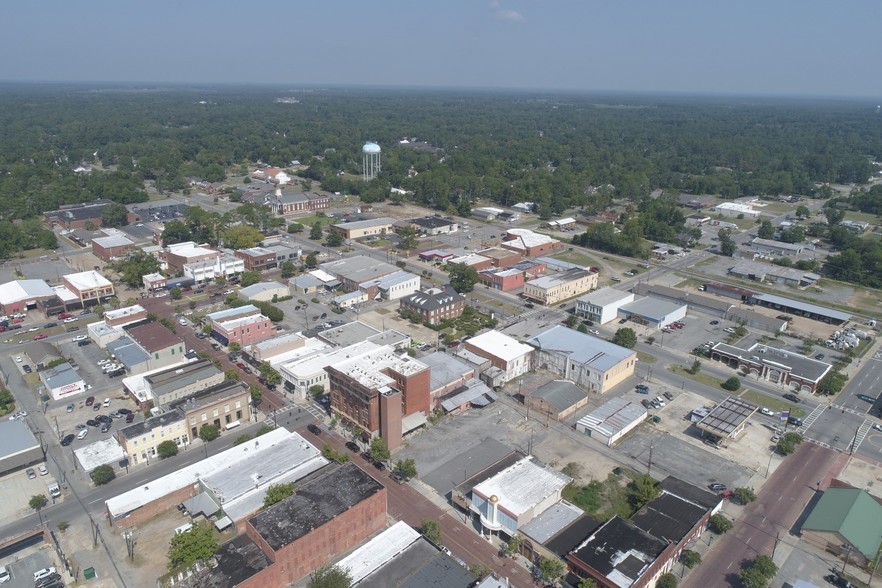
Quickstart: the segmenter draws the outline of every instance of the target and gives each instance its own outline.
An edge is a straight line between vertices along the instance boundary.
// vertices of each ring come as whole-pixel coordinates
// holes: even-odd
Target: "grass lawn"
[[[386,247],[392,245],[391,241],[381,238],[364,243],[371,247]]]
[[[339,221],[337,219],[325,216],[313,215],[290,219],[292,223],[298,223],[304,225],[305,229],[302,234],[308,236],[310,229],[316,222],[320,222],[323,226],[332,224]]]
[[[713,388],[721,389],[721,381],[715,377],[705,374],[700,371],[696,374],[690,374],[683,366],[673,365],[668,367],[669,371],[675,374],[692,380]]]
[[[700,267],[715,264],[718,260],[717,256],[714,256],[703,259],[696,264],[695,263],[695,267]]]
[[[637,358],[639,362],[650,364],[656,363],[657,359],[656,357],[650,354],[644,352],[638,351],[637,354]]]
[[[790,203],[766,201],[761,201],[761,206],[757,204],[756,209],[763,211],[767,211],[781,213],[785,213],[790,212],[795,214],[795,211],[798,205],[790,204]]]
[[[550,256],[556,259],[584,266],[597,267],[599,264],[595,259],[579,251],[574,250],[572,251],[566,251]]]
[[[773,398],[752,390],[746,389],[738,395],[740,398],[777,412],[781,412],[789,409],[792,416],[803,417],[806,413],[804,409],[797,407],[790,403],[782,399]]]
[[[674,288],[683,289],[689,287],[697,287],[703,284],[703,281],[691,278],[688,278],[680,282],[675,285]]]

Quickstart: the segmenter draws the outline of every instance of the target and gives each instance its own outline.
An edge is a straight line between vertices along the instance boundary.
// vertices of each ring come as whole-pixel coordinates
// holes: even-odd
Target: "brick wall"
[[[153,518],[167,511],[176,507],[176,505],[196,495],[198,491],[193,489],[196,484],[189,484],[184,487],[174,491],[134,511],[127,516],[116,521],[111,520],[108,515],[108,521],[110,525],[119,529],[125,529],[137,525],[141,525]],[[189,521],[183,520],[182,524]]]

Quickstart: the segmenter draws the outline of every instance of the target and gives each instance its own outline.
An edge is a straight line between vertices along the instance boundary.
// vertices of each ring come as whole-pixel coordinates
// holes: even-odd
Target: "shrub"
[[[157,453],[159,457],[163,459],[177,455],[178,451],[178,446],[173,440],[167,440],[160,443],[157,447]]]
[[[111,466],[107,465],[101,465],[91,472],[91,477],[95,485],[98,486],[106,484],[115,479],[115,472]]]
[[[733,522],[722,514],[716,514],[710,517],[708,526],[710,530],[716,534],[724,534],[733,528]]]
[[[740,380],[735,376],[729,378],[725,381],[721,383],[721,387],[726,390],[733,392],[739,390],[741,386]]]

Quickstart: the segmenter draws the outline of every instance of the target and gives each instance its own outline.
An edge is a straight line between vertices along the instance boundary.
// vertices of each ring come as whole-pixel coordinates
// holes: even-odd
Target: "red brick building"
[[[62,206],[57,210],[44,213],[44,220],[49,227],[59,226],[69,230],[76,229],[85,229],[87,224],[99,227],[103,224],[101,217],[105,206],[114,203],[107,199],[100,199],[95,201],[86,203],[66,205]],[[138,217],[129,211],[127,216],[128,222],[132,222]]]
[[[496,271],[488,270],[479,273],[480,282],[489,288],[505,292],[524,287],[525,276],[523,271],[516,269],[505,269]]]
[[[243,581],[236,584],[237,588],[260,588],[291,585],[319,567],[350,550],[367,538],[385,528],[387,512],[387,493],[386,488],[351,462],[340,466],[329,466],[298,486],[294,495],[258,513],[247,520],[245,533],[266,556],[269,565]]]
[[[243,348],[258,343],[275,335],[270,319],[263,315],[257,307],[251,304],[206,315],[212,326],[212,336],[226,346],[232,342],[240,344]]]
[[[508,229],[501,245],[505,248],[519,253],[525,257],[534,257],[546,255],[563,248],[563,244],[559,240],[525,229]]]
[[[135,243],[120,233],[92,239],[92,251],[95,256],[105,261],[109,261],[124,257],[135,249]]]
[[[246,270],[253,271],[260,271],[275,268],[277,264],[276,255],[276,251],[261,247],[254,247],[251,248],[234,251],[235,256],[243,260]]]
[[[325,368],[328,374],[332,410],[338,417],[363,429],[371,435],[379,435],[385,439],[389,448],[394,449],[401,445],[403,435],[411,429],[411,425],[419,426],[424,423],[430,409],[430,370],[428,366],[404,354],[398,355],[391,346],[383,346],[375,351]]]
[[[405,314],[410,313],[419,315],[424,323],[436,325],[445,320],[451,320],[461,316],[466,306],[466,299],[465,295],[458,293],[448,284],[442,288],[429,290],[424,292],[417,292],[400,299],[400,311]]]

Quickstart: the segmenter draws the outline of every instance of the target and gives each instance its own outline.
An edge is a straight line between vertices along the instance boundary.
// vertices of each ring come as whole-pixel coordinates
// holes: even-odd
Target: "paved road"
[[[533,580],[529,572],[511,559],[498,557],[498,548],[485,540],[467,525],[463,523],[462,515],[451,507],[443,509],[408,484],[400,484],[391,479],[389,470],[379,471],[359,456],[355,455],[345,448],[344,439],[337,434],[326,432],[319,439],[304,429],[299,431],[304,437],[318,445],[328,443],[338,451],[350,455],[355,463],[386,487],[388,495],[388,512],[395,519],[402,520],[418,530],[423,519],[437,519],[441,528],[443,542],[455,556],[469,564],[480,562],[489,566],[501,576],[507,577],[514,586],[524,587],[533,585]]]
[[[744,508],[732,531],[714,540],[716,544],[696,571],[690,574],[683,584],[684,588],[701,588],[740,585],[736,579],[743,563],[759,554],[772,556],[779,541],[794,543],[797,539],[790,535],[805,506],[815,495],[818,482],[822,483],[827,473],[840,454],[812,443],[807,443],[800,446],[796,453],[784,461],[765,484],[759,494],[757,501]]]

